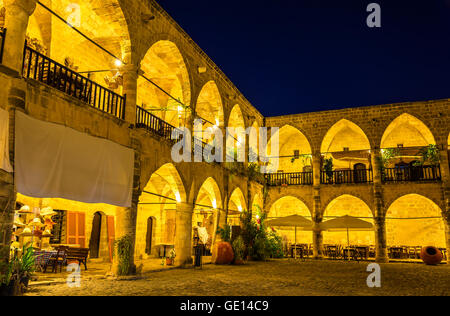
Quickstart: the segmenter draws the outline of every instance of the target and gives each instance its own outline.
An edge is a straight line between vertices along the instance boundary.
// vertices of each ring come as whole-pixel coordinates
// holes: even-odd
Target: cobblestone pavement
[[[267,262],[251,262],[243,266],[223,266],[207,265],[202,269],[177,269],[146,274],[142,279],[132,280],[82,279],[81,288],[70,288],[65,284],[59,284],[32,287],[27,295],[127,295],[210,296],[258,296],[337,295],[450,295],[450,265],[444,265],[435,267],[418,264],[406,264],[398,263],[381,265],[382,287],[374,289],[367,287],[366,280],[370,272],[366,272],[368,263],[325,261],[300,261],[279,260]]]

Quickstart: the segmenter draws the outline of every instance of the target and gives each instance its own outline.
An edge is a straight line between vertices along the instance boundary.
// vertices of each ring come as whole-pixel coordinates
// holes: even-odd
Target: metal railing
[[[6,28],[0,28],[0,42],[1,40],[0,47],[0,64],[2,63],[3,59],[4,46],[6,34]]]
[[[154,115],[140,106],[137,106],[136,116],[136,128],[143,128],[160,136],[164,138],[172,141],[177,142],[182,138],[183,132],[165,121]]]
[[[437,166],[405,166],[393,168],[385,168],[381,170],[381,173],[383,182],[412,182],[429,181],[427,182],[441,181],[441,170],[439,165]]]
[[[23,70],[23,76],[27,78],[33,79],[48,85],[76,98],[88,104],[93,107],[110,114],[120,119],[125,119],[125,106],[126,98],[96,83],[63,65],[51,59],[31,48],[25,45],[24,51]]]
[[[372,169],[356,169],[354,170],[347,170],[325,171],[321,171],[321,184],[346,184],[369,183],[373,183],[373,173]]]
[[[301,185],[313,185],[313,172],[295,172],[293,173],[278,173],[266,174],[265,176],[268,186],[278,186]]]

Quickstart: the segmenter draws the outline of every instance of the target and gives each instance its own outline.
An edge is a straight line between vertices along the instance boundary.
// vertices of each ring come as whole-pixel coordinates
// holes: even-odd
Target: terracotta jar
[[[426,247],[422,248],[421,254],[421,258],[424,262],[425,264],[430,265],[437,265],[441,263],[443,259],[443,255],[441,251],[439,249],[435,247],[429,246],[430,247]]]
[[[222,265],[227,264],[231,264],[233,261],[234,257],[234,253],[231,244],[227,242],[218,242],[214,245],[213,249],[212,258],[212,263]]]

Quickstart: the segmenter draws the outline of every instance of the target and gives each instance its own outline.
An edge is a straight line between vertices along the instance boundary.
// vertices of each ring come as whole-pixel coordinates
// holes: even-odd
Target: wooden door
[[[102,218],[101,214],[97,212],[94,215],[92,226],[91,236],[90,241],[90,257],[93,258],[99,258],[100,241],[101,231]]]

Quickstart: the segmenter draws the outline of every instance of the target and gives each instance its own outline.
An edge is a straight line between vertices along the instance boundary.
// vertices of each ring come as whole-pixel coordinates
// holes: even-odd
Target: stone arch
[[[300,215],[308,219],[312,220],[312,212],[304,202],[297,197],[291,196],[285,196],[280,198],[272,204],[269,210],[268,219],[271,219],[293,215]],[[297,238],[295,236],[295,227],[275,227],[278,234],[283,238],[284,242],[293,243],[297,239],[297,243],[302,243],[311,244],[313,240],[312,231],[303,231],[298,228],[297,231]]]
[[[345,119],[341,119],[330,128],[325,135],[322,141],[321,148],[321,153],[327,153],[340,152],[347,148],[351,151],[362,150],[370,150],[371,148],[370,142],[366,134],[361,127],[351,121]]]
[[[62,64],[69,58],[69,68],[82,73],[87,76],[92,80],[118,93],[122,92],[122,86],[115,87],[109,86],[105,80],[105,76],[112,77],[119,72],[116,59],[77,33],[70,27],[39,5],[37,5],[36,10],[30,18],[30,23],[27,30],[29,37],[29,44],[34,48],[41,47],[47,56]],[[86,0],[78,0],[80,21],[70,20],[70,16],[77,16],[77,9],[68,10],[74,1],[68,0],[53,1],[49,5],[52,10],[65,19],[72,21],[79,30],[122,61],[128,64],[132,59],[131,42],[128,24],[123,11],[120,0],[108,0],[104,1]]]
[[[309,139],[297,128],[290,125],[284,125],[268,142],[265,153],[266,157],[269,157],[269,168],[274,172],[281,170],[284,172],[303,172],[305,167],[311,167],[312,171],[312,148]],[[276,134],[278,134],[279,146],[279,153],[277,158],[271,153],[272,143]],[[296,154],[298,150],[298,157]]]
[[[433,246],[445,249],[446,245],[445,224],[441,208],[432,200],[420,194],[408,194],[400,197],[393,202],[389,207],[386,214],[386,224],[387,246]]]
[[[352,216],[371,223],[374,224],[373,215],[373,210],[371,210],[367,203],[360,198],[353,195],[345,194],[335,198],[329,202],[324,211],[324,221],[328,220],[348,215],[348,216]],[[375,245],[375,236],[374,231],[352,231],[349,234],[350,245]],[[347,231],[337,232],[323,232],[324,240],[324,244],[336,244],[347,245]]]
[[[262,194],[258,193],[253,196],[252,204],[251,205],[252,212],[255,216],[260,210],[263,211],[264,209],[264,203],[263,199]]]
[[[215,238],[217,229],[219,212],[223,207],[222,196],[218,184],[212,177],[208,177],[203,183],[198,191],[195,199],[193,219],[192,222],[194,227],[205,227],[207,231],[210,238],[210,242],[214,243]]]
[[[210,80],[203,85],[198,95],[195,107],[195,111],[197,116],[201,118],[204,122],[204,127],[210,127],[214,126],[221,127],[225,125],[224,112],[222,99],[221,94],[215,81],[214,80]]]
[[[187,197],[185,188],[180,175],[173,164],[169,163],[162,166],[152,174],[139,199],[136,230],[136,242],[135,253],[137,257],[144,258],[148,257],[146,246],[147,219],[152,216],[156,221],[154,234],[155,240],[154,244],[163,243],[174,243],[175,239],[176,212],[177,204],[186,202]],[[157,249],[155,248],[150,250],[151,256],[156,256]]]
[[[404,113],[392,121],[385,130],[381,139],[380,148],[397,148],[400,144],[404,147],[423,147],[432,144],[436,144],[434,136],[428,126],[416,117],[407,113]]]
[[[227,124],[228,130],[226,140],[227,155],[231,157],[236,156],[235,151],[240,152],[245,152],[245,146],[246,136],[245,131],[246,127],[244,118],[243,113],[239,104],[236,104],[232,109],[229,116],[228,121],[228,126]]]
[[[325,135],[322,141],[321,150],[323,156],[328,159],[333,159],[333,166],[335,170],[348,170],[355,169],[355,166],[363,164],[367,170],[370,166],[370,151],[371,147],[370,142],[364,131],[356,124],[346,119],[341,119],[330,128]]]
[[[191,88],[188,70],[182,55],[176,44],[168,40],[160,40],[152,45],[147,52],[141,62],[141,71],[142,75],[138,77],[137,104],[175,127],[185,126],[190,116],[190,109],[186,107],[191,104]]]
[[[236,187],[231,193],[228,199],[227,218],[228,225],[235,226],[240,226],[240,214],[245,211],[247,211],[247,205],[245,197],[240,187]]]

